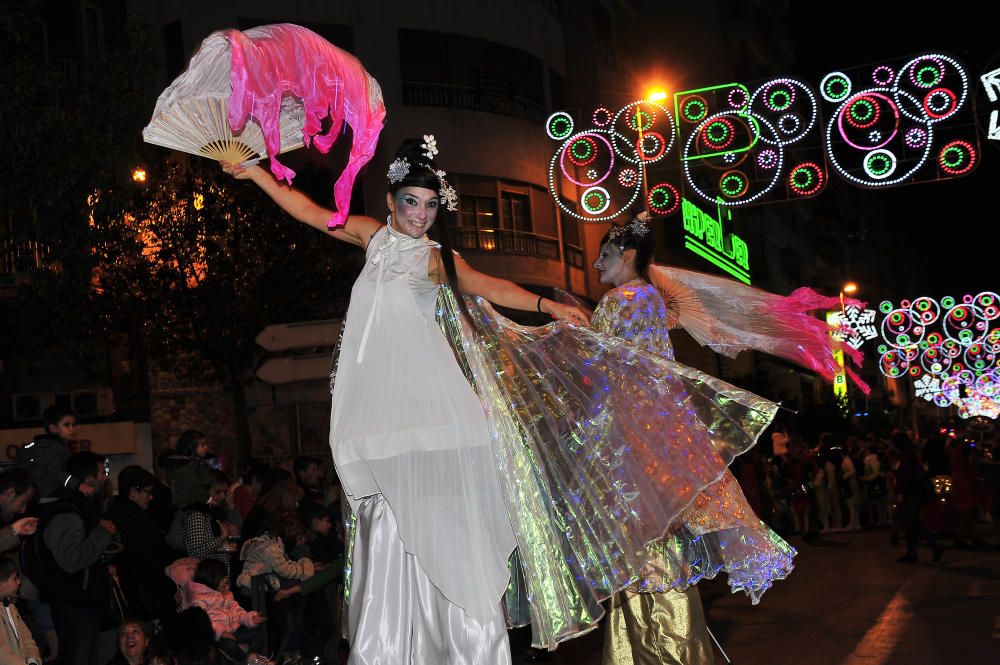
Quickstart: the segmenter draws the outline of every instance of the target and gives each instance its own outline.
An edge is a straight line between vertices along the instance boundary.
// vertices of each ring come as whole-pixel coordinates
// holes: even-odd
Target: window
[[[528,196],[508,191],[503,191],[501,195],[502,221],[501,219],[502,228],[527,232],[531,232],[531,225],[530,202]]]
[[[494,229],[499,227],[496,203],[496,199],[488,197],[461,195],[461,226],[469,228],[487,228]]]

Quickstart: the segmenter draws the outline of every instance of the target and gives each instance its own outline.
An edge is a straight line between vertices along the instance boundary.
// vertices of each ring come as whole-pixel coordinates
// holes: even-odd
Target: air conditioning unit
[[[13,419],[16,421],[37,421],[42,419],[42,413],[49,407],[55,404],[55,393],[15,393],[12,397],[12,405]]]
[[[112,389],[108,387],[101,387],[87,390],[78,390],[71,393],[71,407],[75,414],[80,417],[111,415],[115,410],[114,398]]]

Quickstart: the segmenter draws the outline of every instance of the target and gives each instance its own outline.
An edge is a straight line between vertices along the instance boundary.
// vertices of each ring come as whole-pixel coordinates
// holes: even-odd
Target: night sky
[[[787,23],[796,51],[795,75],[817,83],[826,72],[937,50],[961,60],[973,81],[974,100],[981,105],[987,101],[978,81],[980,74],[1000,67],[1000,37],[990,5],[962,1],[936,4],[932,11],[914,3],[900,11],[901,3],[865,3],[859,4],[791,2]],[[996,188],[1000,186],[1000,142],[987,140],[983,129],[978,130],[982,159],[976,171],[962,178],[887,189],[874,193],[889,215],[882,223],[903,226],[908,247],[886,247],[886,261],[917,263],[920,294],[959,296],[984,290],[1000,290],[1000,236],[997,232]],[[848,11],[851,6],[864,7],[864,11]]]

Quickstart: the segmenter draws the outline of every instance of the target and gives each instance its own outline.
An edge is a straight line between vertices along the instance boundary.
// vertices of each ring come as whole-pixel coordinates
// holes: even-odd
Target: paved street
[[[891,547],[887,530],[873,532],[830,534],[811,547],[794,538],[792,542],[800,550],[794,574],[767,593],[757,607],[752,606],[744,595],[731,595],[720,580],[701,587],[709,625],[735,665],[958,665],[1000,662],[1000,552],[984,552],[947,550],[941,564],[930,565],[930,550],[920,550],[921,563],[914,565],[895,564],[903,546]],[[564,644],[555,654],[554,663],[569,665],[600,664],[602,631]]]

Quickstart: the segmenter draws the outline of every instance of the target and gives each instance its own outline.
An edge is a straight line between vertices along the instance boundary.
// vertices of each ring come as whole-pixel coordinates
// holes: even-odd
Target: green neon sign
[[[682,198],[682,215],[685,234],[684,241],[685,248],[703,258],[737,279],[750,285],[749,255],[747,243],[733,233],[723,233],[722,205],[717,205],[717,212],[715,217],[706,213],[691,201]],[[731,211],[726,207],[725,212],[727,219],[731,221]]]

